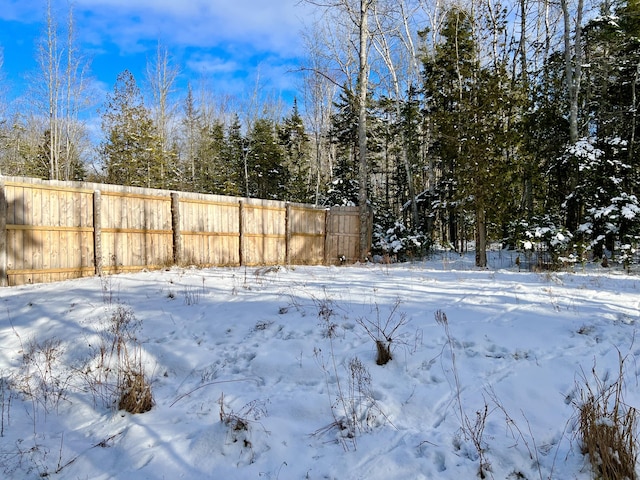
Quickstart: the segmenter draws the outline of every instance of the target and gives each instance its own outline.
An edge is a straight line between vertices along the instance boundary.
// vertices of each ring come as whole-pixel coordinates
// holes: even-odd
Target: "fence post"
[[[174,191],[171,195],[171,212],[172,220],[173,242],[173,260],[176,265],[182,264],[182,249],[180,225],[180,215],[179,194]]]
[[[290,266],[290,261],[291,239],[292,235],[291,234],[291,205],[287,201],[285,209],[285,264]]]
[[[6,227],[7,221],[8,207],[5,192],[5,186],[4,181],[0,181],[0,286],[8,286],[7,265],[7,232]]]
[[[102,255],[101,232],[102,223],[101,218],[101,193],[99,190],[95,190],[93,194],[93,219],[94,241],[94,260],[95,274],[98,276],[102,276]]]
[[[244,227],[244,203],[241,199],[239,202],[239,263],[241,267],[244,263],[245,259],[245,250]]]
[[[325,211],[325,217],[324,240],[324,250],[323,261],[325,265],[329,264],[329,260],[330,244],[331,238],[329,232],[330,223],[331,209],[328,207]]]

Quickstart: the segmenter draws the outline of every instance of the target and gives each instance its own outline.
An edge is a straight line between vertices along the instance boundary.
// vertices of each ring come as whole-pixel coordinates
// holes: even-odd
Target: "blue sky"
[[[311,6],[299,4],[299,0],[72,0],[78,46],[83,57],[89,61],[93,86],[101,98],[112,89],[118,74],[126,69],[130,70],[143,90],[147,61],[155,57],[158,42],[169,51],[173,64],[181,71],[176,85],[183,92],[188,81],[195,86],[204,81],[214,94],[243,98],[253,92],[259,77],[260,92],[278,95],[290,102],[300,85],[299,75],[292,72],[301,65],[305,47],[301,32],[310,22]],[[44,37],[46,0],[2,0],[0,11],[0,46],[4,59],[1,71],[3,96],[10,101],[23,94],[27,76],[37,71],[36,52],[38,43]],[[63,36],[66,29],[69,0],[52,0],[52,7]],[[99,107],[104,98],[96,99]]]

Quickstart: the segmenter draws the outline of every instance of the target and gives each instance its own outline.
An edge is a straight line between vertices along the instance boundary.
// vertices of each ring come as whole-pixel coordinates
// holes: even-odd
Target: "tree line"
[[[486,266],[486,248],[493,240],[526,253],[536,249],[552,264],[609,258],[628,266],[638,260],[636,252],[640,237],[640,203],[637,198],[640,173],[637,144],[638,82],[640,75],[640,2],[636,0],[604,0],[590,7],[579,0],[335,0],[306,0],[319,14],[300,39],[308,46],[298,98],[290,105],[255,95],[244,105],[213,97],[206,87],[189,86],[184,92],[175,91],[179,70],[161,44],[148,66],[144,94],[132,72],[122,71],[100,111],[100,141],[92,142],[81,112],[87,102],[86,69],[75,43],[72,11],[61,29],[50,7],[46,10],[46,29],[38,54],[40,68],[31,111],[0,104],[0,173],[53,179],[82,180],[330,205],[361,205],[364,223],[372,210],[375,220],[374,245],[362,244],[361,251],[407,258],[424,254],[435,243],[460,252],[474,242],[477,266]]]

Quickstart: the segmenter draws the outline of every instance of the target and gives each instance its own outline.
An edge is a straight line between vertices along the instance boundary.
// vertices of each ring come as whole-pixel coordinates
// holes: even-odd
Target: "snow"
[[[183,268],[0,289],[3,316],[0,331],[0,475],[4,478],[179,479],[477,479],[481,460],[488,468],[488,479],[592,479],[588,460],[581,454],[576,419],[581,387],[592,380],[616,377],[620,354],[625,360],[625,402],[638,408],[640,395],[637,334],[640,304],[640,278],[595,267],[574,273],[519,273],[510,252],[491,255],[491,270],[474,269],[472,256],[443,255],[413,264],[272,268]],[[137,344],[142,364],[151,383],[155,406],[144,414],[130,414],[114,409],[108,386],[94,383],[99,372],[100,357],[113,333],[112,319],[116,311],[132,320],[125,335],[131,352]],[[374,324],[391,333],[393,359],[385,365],[376,365],[376,346],[365,326],[375,333]]]

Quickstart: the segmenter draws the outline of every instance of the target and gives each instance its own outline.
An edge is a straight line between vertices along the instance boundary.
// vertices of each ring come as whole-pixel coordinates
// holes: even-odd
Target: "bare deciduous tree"
[[[396,117],[400,118],[403,99],[403,95],[408,91],[410,87],[417,84],[419,80],[419,72],[417,64],[417,54],[410,21],[415,11],[415,6],[409,6],[406,0],[397,0],[383,9],[374,7],[373,17],[375,22],[376,34],[373,38],[373,46],[383,61],[390,78],[391,88],[394,100]],[[419,222],[413,174],[408,154],[408,148],[405,128],[400,130],[402,138],[401,153],[401,160],[405,171],[411,206],[412,224],[415,229]]]
[[[369,167],[367,157],[367,103],[369,84],[370,65],[369,60],[369,52],[372,34],[369,24],[370,15],[378,0],[305,0],[309,3],[333,12],[338,12],[350,19],[352,25],[355,29],[357,39],[353,40],[352,47],[357,54],[358,64],[356,79],[356,91],[358,118],[358,143],[359,171],[358,178],[359,184],[358,201],[360,208],[360,235],[359,244],[360,250],[359,255],[361,259],[365,259],[369,252],[369,220],[370,216],[368,202],[368,187]],[[343,56],[335,55],[335,60],[339,63]]]
[[[79,119],[79,111],[89,104],[84,82],[87,65],[83,65],[76,48],[73,11],[70,6],[67,19],[67,40],[60,41],[58,24],[51,0],[47,0],[45,18],[46,27],[38,51],[39,72],[32,80],[32,88],[34,95],[35,114],[47,119],[43,145],[48,163],[48,175],[50,179],[72,180],[81,168],[81,150],[84,139],[84,128]]]

